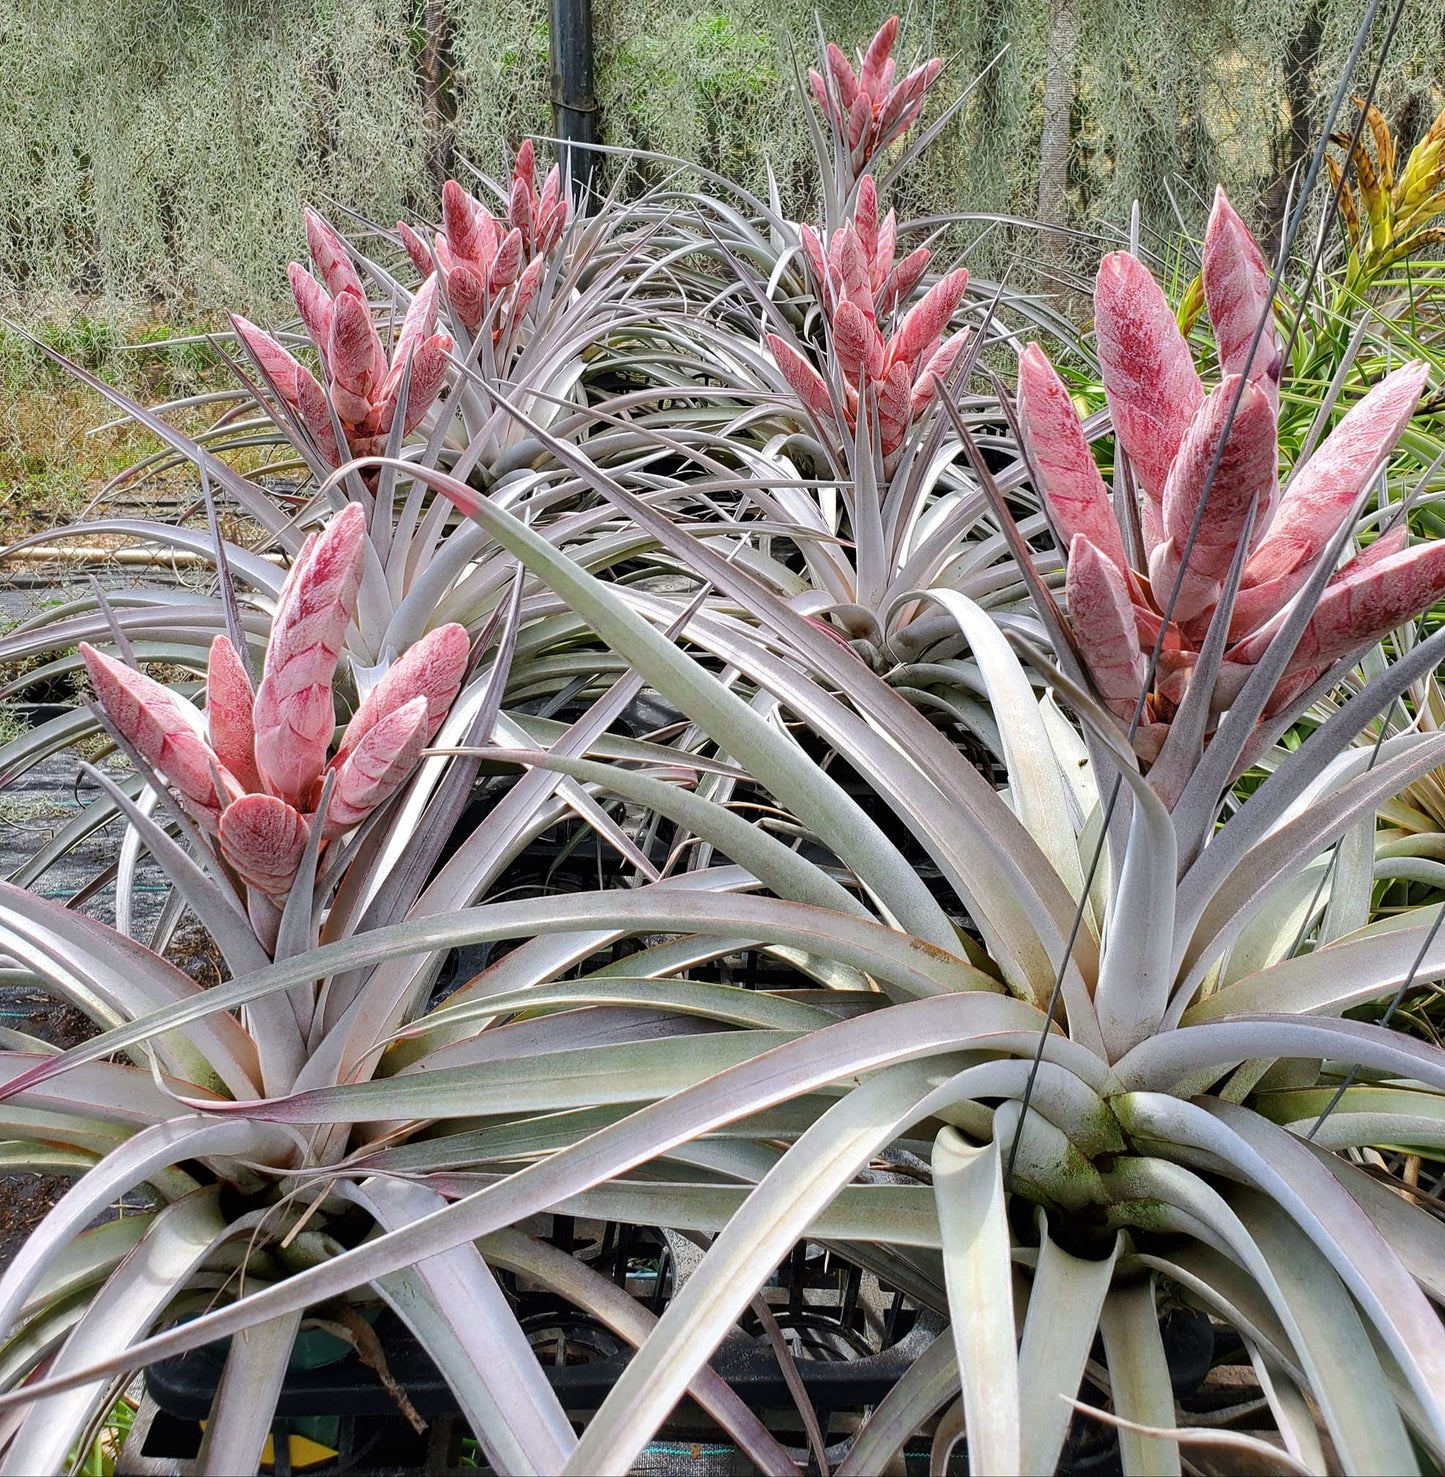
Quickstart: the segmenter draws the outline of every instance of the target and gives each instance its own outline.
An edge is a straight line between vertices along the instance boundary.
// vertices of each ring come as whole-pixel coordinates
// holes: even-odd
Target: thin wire
[[[1407,973],[1392,996],[1389,1005],[1378,1023],[1380,1027],[1388,1027],[1406,992],[1412,985],[1445,919],[1445,903],[1439,909]],[[1347,1091],[1357,1079],[1360,1064],[1354,1063],[1307,1134],[1307,1139],[1313,1140],[1326,1120],[1336,1108]]]
[[[1372,0],[1360,26],[1332,101],[1294,212],[1281,243],[1281,249],[1264,308],[1242,362],[1251,367],[1262,336],[1273,316],[1273,304],[1323,163],[1330,136],[1382,1]],[[1063,951],[1030,1067],[1004,1173],[1005,1185],[1012,1180],[1024,1125],[1073,950],[1122,789],[1122,774],[1116,774],[1102,821],[1099,837],[1082,887],[1066,947]],[[1228,411],[1183,549],[1128,731],[1128,742],[1132,746],[1155,678],[1172,614],[1182,587],[1185,570],[1200,528],[1247,379],[1242,376]],[[1398,0],[1353,138],[1358,140],[1386,58],[1403,13],[1404,0]],[[1307,303],[1322,257],[1322,248],[1313,255],[1301,301]],[[1344,172],[1333,196],[1336,210],[1345,179]],[[1301,319],[1297,319],[1289,340],[1291,348]]]

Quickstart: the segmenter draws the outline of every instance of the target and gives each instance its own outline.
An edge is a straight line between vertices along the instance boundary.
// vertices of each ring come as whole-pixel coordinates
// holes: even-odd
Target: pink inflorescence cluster
[[[925,93],[942,68],[941,58],[931,58],[896,82],[897,64],[891,54],[900,27],[897,15],[887,18],[859,58],[856,72],[839,46],[828,42],[825,52],[828,76],[809,68],[810,87],[818,104],[850,151],[853,167],[860,170],[866,161],[909,129],[921,113]]]
[[[434,237],[434,250],[410,227],[400,222],[398,228],[410,258],[425,279],[439,266],[453,314],[473,334],[490,317],[493,340],[499,339],[507,320],[518,320],[534,300],[549,254],[560,239],[568,217],[568,204],[561,192],[559,168],[552,167],[539,193],[535,184],[535,159],[531,140],[522,143],[516,157],[507,214],[499,220],[453,179],[442,188],[443,230]]]
[[[876,396],[880,445],[886,459],[895,456],[905,440],[909,427],[933,397],[936,378],[945,376],[966,342],[966,332],[942,337],[967,288],[968,274],[962,269],[947,273],[904,317],[894,333],[885,340],[880,324],[917,285],[931,257],[927,248],[919,248],[895,265],[896,221],[892,209],[880,222],[876,188],[870,175],[860,182],[855,213],[824,245],[812,227],[802,226],[801,241],[829,325],[832,353],[841,377],[844,418],[849,432],[855,432],[861,397]],[[771,333],[767,338],[781,373],[806,406],[819,416],[835,421],[833,393],[823,375],[784,340]]]
[[[333,840],[361,823],[403,783],[447,714],[465,674],[470,643],[464,628],[454,623],[434,629],[406,651],[362,700],[331,759],[327,757],[336,727],[332,683],[347,627],[354,614],[362,577],[366,530],[362,508],[352,503],[304,545],[278,597],[262,680],[254,690],[241,658],[225,635],[216,636],[209,655],[206,718],[159,683],[83,643],[81,650],[100,707],[121,737],[172,786],[185,810],[217,842],[221,856],[246,885],[275,900],[284,897],[294,880],[312,828],[319,825],[322,842]],[[324,814],[317,812],[329,773],[335,776]]]
[[[1223,377],[1207,394],[1165,295],[1137,257],[1121,252],[1104,258],[1094,290],[1098,351],[1117,444],[1127,454],[1140,493],[1137,522],[1143,558],[1129,558],[1120,524],[1063,381],[1036,344],[1020,358],[1019,409],[1025,447],[1066,558],[1066,602],[1074,644],[1100,699],[1121,721],[1132,722],[1153,649],[1164,631],[1158,664],[1135,739],[1141,758],[1156,758],[1192,679],[1241,539],[1248,554],[1228,619],[1227,646],[1209,697],[1212,711],[1227,709],[1281,627],[1290,605],[1358,504],[1411,417],[1427,377],[1424,363],[1408,363],[1374,384],[1280,492],[1277,423],[1282,356],[1273,329],[1269,275],[1257,244],[1220,190],[1205,233],[1202,279]],[[1445,542],[1409,546],[1404,522],[1352,557],[1330,578],[1265,712],[1280,712],[1339,660],[1361,651],[1445,594]]]
[[[337,444],[331,411],[333,406],[351,457],[381,454],[394,422],[404,382],[407,390],[403,430],[408,434],[426,416],[442,386],[453,341],[436,332],[437,294],[435,282],[427,282],[414,296],[388,356],[379,335],[360,279],[341,240],[313,211],[306,211],[307,243],[321,282],[297,262],[290,265],[290,282],[299,314],[319,356],[326,388],[273,337],[238,315],[231,318],[239,335],[272,383],[279,398],[299,420],[328,462],[338,467],[345,458]]]

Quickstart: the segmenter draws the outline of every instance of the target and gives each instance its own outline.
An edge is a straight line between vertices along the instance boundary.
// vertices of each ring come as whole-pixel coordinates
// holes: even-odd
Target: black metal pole
[[[554,131],[559,141],[558,158],[573,197],[581,202],[583,210],[589,208],[588,196],[597,157],[591,146],[599,142],[593,72],[593,41],[591,0],[550,0],[550,42]]]

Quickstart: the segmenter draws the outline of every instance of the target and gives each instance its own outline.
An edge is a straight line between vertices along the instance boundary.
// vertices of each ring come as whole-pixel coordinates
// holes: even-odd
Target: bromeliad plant
[[[226,638],[208,674],[207,727],[95,652],[98,696],[139,762],[133,788],[181,794],[168,821],[112,779],[111,801],[218,943],[231,978],[205,991],[136,940],[26,890],[0,884],[0,941],[13,969],[87,1009],[102,1033],[63,1054],[9,1031],[0,1065],[0,1123],[12,1160],[75,1174],[75,1184],[0,1278],[0,1471],[55,1470],[138,1364],[233,1334],[200,1460],[203,1471],[255,1470],[299,1322],[338,1296],[387,1300],[429,1349],[495,1471],[626,1472],[687,1390],[765,1472],[798,1465],[707,1365],[751,1300],[800,1239],[820,1240],[946,1318],[949,1329],[861,1425],[836,1471],[881,1472],[921,1432],[940,1468],[964,1431],[973,1471],[1053,1471],[1086,1370],[1122,1419],[1126,1473],[1180,1472],[1181,1431],[1159,1327],[1164,1299],[1186,1298],[1238,1332],[1290,1460],[1317,1470],[1406,1471],[1445,1461],[1445,1230],[1349,1162],[1354,1146],[1445,1149],[1445,1051],[1342,1014],[1445,971],[1436,909],[1371,922],[1369,844],[1378,808],[1445,758],[1440,733],[1397,732],[1372,752],[1353,743],[1445,654],[1445,633],[1373,652],[1350,697],[1290,751],[1269,745],[1310,695],[1282,689],[1366,485],[1418,389],[1416,370],[1389,380],[1274,501],[1274,347],[1258,324],[1261,269],[1228,215],[1215,227],[1210,306],[1239,405],[1208,397],[1128,262],[1112,262],[1148,311],[1115,314],[1118,427],[1144,494],[1137,535],[1085,474],[1074,413],[1031,357],[1021,398],[1043,496],[1083,560],[1109,554],[1123,657],[1090,638],[1089,579],[1072,568],[1062,615],[999,498],[992,504],[1038,609],[1006,623],[1055,638],[1043,699],[966,577],[993,549],[961,547],[1000,480],[974,448],[977,406],[927,373],[952,312],[892,336],[897,362],[933,396],[901,429],[890,503],[859,496],[880,457],[878,240],[861,275],[868,210],[816,243],[830,355],[853,330],[860,395],[850,424],[841,368],[830,408],[841,454],[818,479],[776,474],[800,448],[750,320],[742,337],[729,289],[690,327],[684,241],[658,233],[665,259],[632,273],[655,221],[594,276],[554,252],[533,310],[577,299],[527,341],[505,393],[480,331],[424,448],[392,423],[385,454],[337,469],[316,496],[356,499],[314,546],[286,545],[296,566],[268,621],[264,598],[69,614],[50,634],[136,636],[145,661],[184,609],[187,643]],[[606,1324],[640,1351],[580,1439],[540,1370],[508,1295],[514,1273]],[[530,1233],[530,1216],[621,1218],[711,1240],[660,1319]],[[888,666],[908,638],[968,652],[967,683],[1007,772],[1002,794],[966,757],[955,703],[935,725]],[[620,856],[615,887],[500,899],[493,890],[530,839],[577,815]],[[809,589],[767,541],[805,537],[779,493],[847,488],[860,578]],[[226,816],[238,805],[306,826],[306,844],[285,902],[227,859]],[[478,667],[422,756],[412,751],[435,714],[412,642],[431,641],[451,692],[463,638],[420,633],[455,613],[476,637]],[[564,393],[585,332],[649,384],[582,406]],[[791,971],[776,988],[747,989],[697,976],[754,948]],[[1125,739],[1123,668],[1166,731],[1152,760]],[[453,948],[506,945],[443,1002],[433,989]],[[1137,667],[1147,616],[1165,636],[1173,698]],[[669,719],[650,739],[619,730],[639,694]],[[143,1214],[83,1232],[119,1192],[145,1193]],[[242,889],[279,913],[271,948],[241,912]],[[335,755],[344,682],[330,680],[345,647],[358,698]],[[328,840],[327,819],[343,791],[368,818]],[[508,691],[571,710],[564,724],[508,708]],[[872,1172],[900,1155],[933,1171],[905,1185]],[[1211,506],[1236,519],[1241,546],[1222,561]],[[238,670],[270,628],[268,664],[257,689]],[[1244,800],[1230,782],[1252,755],[1269,777]],[[1257,623],[1230,635],[1241,592],[1257,591]],[[489,781],[462,829],[481,763],[521,777]],[[858,87],[888,108],[881,54]],[[237,562],[262,592],[280,583],[262,560]],[[1348,627],[1353,662],[1379,625]],[[1315,463],[1325,491],[1292,503]]]
[[[188,1096],[206,1128],[334,1133],[343,1124],[432,1120],[432,1136],[396,1148],[377,1138],[293,1175],[296,1190],[379,1204],[394,1185],[393,1229],[125,1351],[80,1350],[23,1396],[38,1416],[109,1371],[281,1318],[367,1282],[385,1291],[456,1258],[517,1266],[509,1225],[556,1208],[717,1234],[651,1333],[580,1441],[551,1423],[540,1436],[536,1393],[503,1409],[463,1405],[499,1468],[625,1472],[756,1291],[801,1236],[826,1237],[948,1316],[951,1330],[859,1431],[840,1471],[881,1471],[911,1433],[957,1405],[972,1465],[991,1472],[1052,1470],[1069,1429],[1069,1406],[1100,1334],[1115,1412],[1135,1425],[1120,1440],[1126,1472],[1180,1471],[1181,1422],[1171,1396],[1157,1304],[1166,1285],[1230,1324],[1246,1343],[1286,1450],[1304,1469],[1326,1471],[1326,1434],[1347,1471],[1412,1470],[1445,1454],[1445,1331],[1429,1299],[1443,1300],[1441,1227],[1334,1152],[1356,1142],[1438,1146],[1445,1121],[1445,1051],[1338,1014],[1445,966],[1431,915],[1368,923],[1368,883],[1347,866],[1321,885],[1322,852],[1443,754],[1438,734],[1387,740],[1375,765],[1350,739],[1445,650],[1437,635],[1380,674],[1272,772],[1192,860],[1111,720],[1059,676],[1110,769],[1096,777],[986,616],[960,599],[949,608],[979,657],[1009,755],[1009,806],[941,733],[845,648],[687,531],[596,473],[593,487],[734,600],[757,629],[673,599],[594,581],[512,515],[429,473],[719,746],[825,850],[817,860],[779,845],[661,767],[662,751],[611,767],[539,749],[504,756],[653,806],[743,866],[714,864],[651,886],[403,923],[242,978],[33,1069],[10,1087],[31,1094],[104,1054],[293,988],[300,977],[463,939],[539,933],[416,1025],[437,1044],[397,1042],[382,1073],[233,1104]],[[655,1024],[700,1010],[729,1029],[504,1064],[495,1054],[540,1023],[499,1024],[506,1009],[545,1010],[551,1042],[579,1042],[607,1019],[579,1005],[620,1000]],[[783,951],[837,994],[720,993],[676,972],[749,943]],[[940,874],[935,888],[782,729],[800,721],[862,775]],[[1119,775],[1134,813],[1113,867],[1084,890],[1104,776]],[[932,1185],[871,1187],[858,1179],[890,1147],[932,1158]],[[647,941],[639,957],[566,976],[599,946],[628,936]],[[0,1281],[7,1309],[38,1274],[34,1257]],[[1304,1137],[1336,1085],[1346,1089],[1316,1146]],[[1220,730],[1208,757],[1246,741],[1248,733]],[[443,1364],[465,1401],[465,1358]],[[817,679],[775,653],[806,650]],[[957,927],[966,915],[983,935],[965,946]],[[679,628],[709,663],[679,648]],[[805,1025],[795,1006],[829,1013]]]
[[[1344,291],[1362,294],[1380,283],[1394,267],[1445,243],[1445,232],[1434,223],[1445,208],[1445,112],[1438,114],[1397,173],[1398,143],[1378,107],[1356,100],[1365,110],[1364,123],[1374,144],[1373,160],[1362,137],[1333,133],[1330,141],[1345,152],[1344,164],[1327,155],[1331,183],[1337,191],[1349,248]]]

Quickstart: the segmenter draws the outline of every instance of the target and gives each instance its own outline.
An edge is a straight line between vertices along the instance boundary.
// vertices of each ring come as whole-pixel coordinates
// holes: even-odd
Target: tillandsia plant
[[[388,1231],[129,1348],[73,1343],[60,1363],[0,1406],[31,1411],[25,1432],[133,1363],[288,1318],[367,1282],[402,1299],[398,1277],[438,1278],[445,1264],[522,1266],[509,1226],[537,1212],[626,1217],[716,1237],[651,1331],[631,1325],[641,1349],[581,1438],[541,1417],[536,1390],[504,1407],[463,1404],[497,1469],[625,1472],[781,1259],[806,1236],[883,1271],[950,1327],[855,1434],[838,1471],[879,1472],[920,1428],[933,1432],[938,1462],[963,1432],[975,1470],[1048,1472],[1056,1465],[1097,1337],[1127,1473],[1181,1471],[1180,1446],[1219,1439],[1176,1409],[1158,1322],[1165,1295],[1201,1305],[1242,1339],[1287,1455],[1306,1471],[1414,1470],[1445,1455],[1440,1224],[1354,1167],[1340,1151],[1358,1143],[1438,1147],[1445,1122],[1445,1050],[1338,1014],[1445,968],[1433,909],[1371,925],[1368,878],[1348,866],[1322,881],[1325,852],[1443,754],[1439,734],[1387,739],[1375,764],[1350,741],[1445,651],[1438,634],[1383,669],[1234,809],[1193,861],[1110,716],[1058,676],[1108,768],[1092,772],[1078,737],[1037,694],[989,617],[960,598],[951,608],[978,655],[1009,758],[1007,803],[969,764],[956,745],[847,649],[694,534],[594,469],[592,487],[732,600],[753,626],[690,601],[596,581],[522,521],[440,472],[424,473],[527,565],[718,746],[690,762],[744,771],[813,843],[796,852],[680,780],[677,751],[641,750],[610,766],[544,748],[487,752],[655,807],[714,855],[677,881],[415,918],[250,974],[29,1068],[8,1090],[22,1107],[111,1053],[270,999],[308,979],[464,939],[533,935],[391,1045],[383,1073],[232,1103],[187,1095],[196,1131],[349,1132],[352,1153],[295,1168],[293,1191],[381,1207]],[[679,973],[748,943],[780,952],[830,988],[822,995],[711,986]],[[702,1011],[710,1029],[570,1053],[529,1047],[595,1040],[607,1000],[662,1026]],[[1114,865],[1089,881],[1104,780],[1118,775],[1135,813]],[[835,785],[786,729],[807,727],[875,788],[873,813]],[[22,1304],[54,1250],[57,1227],[0,1281],[0,1309]],[[1247,729],[1216,734],[1197,777],[1222,797]],[[876,1184],[869,1168],[901,1150],[932,1162],[931,1184]],[[882,808],[938,873],[931,887],[877,823]],[[395,1145],[358,1127],[421,1120],[429,1133]],[[597,967],[597,948],[631,936],[642,953]],[[463,1400],[472,1346],[443,1366]],[[139,1138],[110,1157],[111,1181],[134,1169]],[[507,1010],[546,1011],[545,1019],[502,1022]],[[1337,1087],[1340,1106],[1308,1137]]]
[[[1167,805],[1178,800],[1221,716],[1232,708],[1297,608],[1309,615],[1254,716],[1266,744],[1314,684],[1340,663],[1351,665],[1381,638],[1445,593],[1445,544],[1409,545],[1404,523],[1333,568],[1373,482],[1417,406],[1428,368],[1420,362],[1400,367],[1369,390],[1281,490],[1276,439],[1281,357],[1274,333],[1268,274],[1253,238],[1220,192],[1205,236],[1203,285],[1218,344],[1221,380],[1207,395],[1163,293],[1142,263],[1126,252],[1105,258],[1095,290],[1096,323],[1105,388],[1116,436],[1139,487],[1139,503],[1109,498],[1063,382],[1036,345],[1022,352],[1019,375],[1019,417],[1023,439],[1067,560],[1065,640],[1095,694],[1123,725]]]
[[[1310,1471],[1407,1471],[1445,1463],[1445,1231],[1425,1210],[1364,1174],[1348,1152],[1365,1145],[1438,1152],[1445,1140],[1445,1051],[1342,1016],[1445,970],[1438,908],[1371,921],[1368,852],[1378,808],[1445,759],[1440,733],[1399,732],[1370,752],[1354,742],[1445,654],[1445,632],[1367,653],[1367,678],[1292,750],[1269,746],[1308,692],[1267,717],[1353,521],[1333,486],[1319,524],[1282,523],[1292,484],[1253,552],[1194,556],[1221,470],[1169,498],[1184,446],[1210,437],[1255,504],[1273,503],[1273,346],[1258,326],[1260,269],[1227,216],[1222,291],[1209,306],[1237,381],[1233,415],[1211,404],[1166,335],[1139,334],[1121,404],[1180,421],[1115,572],[1140,653],[1134,590],[1148,608],[1158,579],[1190,595],[1191,612],[1154,611],[1184,683],[1151,762],[1126,740],[1113,667],[1078,655],[1038,563],[997,497],[999,528],[975,550],[962,545],[998,484],[954,382],[901,427],[892,504],[871,483],[884,451],[868,394],[829,401],[841,457],[821,477],[777,476],[799,443],[779,387],[729,284],[693,301],[692,239],[567,222],[504,389],[485,330],[452,360],[457,380],[424,444],[406,443],[400,395],[384,454],[319,471],[316,505],[354,500],[308,549],[288,519],[275,537],[297,569],[286,586],[265,560],[233,561],[258,596],[74,612],[16,641],[134,639],[136,661],[156,660],[165,636],[208,672],[207,725],[136,681],[129,668],[90,658],[137,773],[109,798],[224,956],[229,978],[203,991],[152,948],[43,896],[0,883],[0,946],[9,976],[52,989],[91,1014],[100,1034],[65,1053],[4,1033],[0,1133],[10,1162],[75,1176],[74,1185],[0,1277],[0,1471],[59,1470],[116,1385],[156,1358],[231,1337],[199,1461],[203,1471],[255,1470],[300,1321],[347,1296],[387,1301],[440,1368],[491,1466],[501,1472],[627,1472],[687,1391],[761,1471],[800,1464],[708,1365],[775,1269],[802,1239],[873,1270],[948,1327],[892,1392],[849,1431],[847,1452],[814,1450],[841,1473],[886,1471],[921,1434],[941,1470],[961,1437],[973,1471],[1053,1471],[1084,1385],[1122,1421],[1128,1474],[1182,1471],[1181,1446],[1226,1440]],[[1273,1439],[1207,1432],[1173,1398],[1159,1315],[1189,1301],[1229,1328],[1247,1352]],[[699,1237],[708,1249],[659,1319],[590,1267],[546,1244],[534,1216],[625,1220]],[[520,1322],[526,1288],[541,1287],[640,1348],[579,1437]],[[227,861],[223,821],[234,805],[308,830],[273,946],[264,948],[240,903],[255,886]],[[612,885],[499,897],[527,843],[573,815],[616,857]],[[847,517],[819,530],[818,548],[851,535],[868,606],[845,581],[810,588],[769,541],[805,542],[773,489],[855,497]],[[402,674],[422,640],[461,659],[456,634],[423,636],[451,618],[467,627],[477,671],[389,799],[386,781],[421,732],[421,706]],[[969,655],[973,709],[940,705],[934,722],[888,664],[890,643],[946,641]],[[1281,621],[1217,717],[1244,566],[1267,547]],[[1406,413],[1410,370],[1329,453],[1340,478],[1368,481]],[[818,240],[820,309],[836,331],[867,320],[842,211]],[[1042,699],[982,598],[1028,585],[1036,615],[1000,621],[1055,638]],[[1113,548],[1096,489],[1055,491],[1053,514]],[[954,309],[895,337],[915,389]],[[965,745],[970,722],[987,722],[1006,790],[975,769]],[[444,1000],[436,987],[454,949],[499,947]],[[873,330],[856,335],[858,380],[886,352],[872,268]],[[325,836],[352,753],[359,816]],[[743,989],[725,972],[748,950],[783,972]],[[146,1209],[85,1230],[118,1193],[142,1193]],[[1230,781],[1252,754],[1269,776],[1246,799]],[[658,732],[622,728],[638,697],[663,714]],[[265,497],[172,437],[237,497]],[[967,586],[1010,538],[1019,567]],[[238,670],[270,641],[260,685]],[[647,382],[619,391],[582,364]],[[545,719],[507,706],[520,692],[549,708]]]
[[[934,402],[940,382],[968,384],[979,355],[992,340],[1009,336],[997,317],[1001,292],[988,304],[969,296],[969,273],[960,267],[934,277],[929,245],[902,251],[896,211],[884,209],[873,157],[909,129],[939,68],[935,58],[895,86],[885,62],[897,31],[892,20],[874,37],[858,82],[835,46],[827,51],[830,84],[815,72],[813,88],[829,108],[829,85],[842,86],[860,120],[876,101],[887,126],[881,134],[861,124],[856,175],[835,178],[842,205],[827,208],[822,232],[807,223],[795,228],[799,259],[806,265],[802,300],[814,303],[798,327],[754,286],[764,313],[766,343],[789,399],[801,410],[805,431],[772,441],[770,461],[791,480],[810,471],[817,488],[777,490],[761,507],[771,520],[791,519],[809,586],[800,599],[865,650],[880,668],[901,667],[914,676],[945,623],[928,620],[928,607],[910,597],[918,589],[943,586],[998,605],[1017,599],[1024,588],[1002,558],[1004,545],[987,523],[989,505],[971,475],[951,423]],[[986,392],[957,400],[978,435],[995,440],[1003,419],[994,395]],[[947,671],[932,663],[932,681]]]

